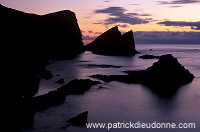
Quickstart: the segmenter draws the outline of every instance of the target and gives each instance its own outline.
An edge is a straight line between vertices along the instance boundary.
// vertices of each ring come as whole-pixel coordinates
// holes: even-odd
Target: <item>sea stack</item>
[[[113,55],[119,56],[117,55],[124,56],[130,56],[135,54],[138,53],[135,48],[135,43],[132,30],[122,35],[117,26],[116,26],[112,28],[103,33],[99,36],[92,42],[89,44],[85,46],[86,50],[91,51],[96,54],[109,55]]]
[[[159,95],[166,96],[172,95],[175,94],[179,87],[180,87],[193,81],[194,77],[195,77],[189,70],[184,68],[178,61],[177,58],[173,57],[171,54],[167,54],[159,57],[159,60],[145,70],[133,71],[124,71],[129,74],[127,75],[99,75],[99,74],[91,76],[89,77],[97,78],[106,82],[115,81],[123,82],[125,83],[142,84],[148,87],[155,93]]]
[[[187,69],[178,62],[177,58],[173,57],[171,54],[167,54],[159,57],[159,59],[157,62],[153,63],[153,65],[145,70],[145,73],[146,77],[143,77],[144,81],[144,84],[146,84],[153,87],[166,87],[169,89],[175,87],[179,87],[185,84],[192,82],[193,78],[194,80],[194,75]]]

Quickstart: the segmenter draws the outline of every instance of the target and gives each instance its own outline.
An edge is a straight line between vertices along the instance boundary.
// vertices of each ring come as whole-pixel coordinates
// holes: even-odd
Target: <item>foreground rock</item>
[[[144,59],[158,59],[160,57],[158,56],[150,55],[144,54],[146,55],[139,56],[139,58]]]
[[[86,50],[91,51],[96,54],[109,55],[121,55],[128,56],[133,55],[137,53],[138,53],[135,49],[135,43],[132,30],[122,35],[121,36],[121,32],[119,31],[117,26],[115,26],[102,34],[95,39],[94,41],[89,44],[85,46]]]
[[[57,90],[59,93],[67,95],[72,94],[83,94],[90,89],[91,86],[102,83],[98,81],[94,81],[89,79],[76,79],[69,82],[69,83],[57,89]]]
[[[54,82],[58,84],[63,84],[64,82],[64,78],[62,78],[56,81]]]
[[[41,72],[40,73],[39,75],[43,78],[47,80],[51,79],[53,77],[53,73],[52,75],[51,71],[47,70],[45,70]]]
[[[72,118],[68,120],[68,123],[72,124],[70,125],[79,126],[86,126],[86,123],[88,123],[88,118],[87,120],[88,112],[89,111],[84,111],[86,112],[83,112]]]
[[[53,106],[58,105],[64,102],[66,98],[66,95],[74,94],[73,95],[83,94],[91,88],[91,86],[98,84],[100,84],[100,82],[99,81],[95,81],[88,79],[76,79],[69,82],[69,83],[61,87],[56,90],[51,91],[43,95],[37,96],[32,99],[33,105],[33,107],[37,110],[43,109],[46,108]]]
[[[52,91],[51,91],[43,95],[38,96],[34,97],[33,96],[32,103],[33,101],[33,106],[32,106],[36,111],[50,107],[58,105],[64,102],[66,99],[65,95],[60,93],[56,90]]]
[[[168,55],[164,55],[160,56],[159,60],[156,62],[150,67],[145,70],[139,71],[127,71],[125,72],[129,75],[95,75],[91,76],[91,77],[100,79],[107,82],[114,81],[118,81],[128,83],[136,83],[145,85],[149,87],[155,92],[159,94],[170,94],[176,92],[177,88],[185,84],[191,83],[195,76],[191,73],[180,64],[177,59],[172,56],[171,54],[166,54]]]
[[[99,67],[102,68],[121,68],[121,66],[112,65],[100,64],[90,64],[86,65],[81,65],[84,66],[91,68]]]

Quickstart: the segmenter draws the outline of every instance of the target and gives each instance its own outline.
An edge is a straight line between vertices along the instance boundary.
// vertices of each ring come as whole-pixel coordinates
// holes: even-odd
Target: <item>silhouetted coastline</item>
[[[75,79],[66,84],[64,78],[60,77],[61,78],[54,83],[63,84],[64,85],[43,95],[37,96],[33,96],[37,93],[41,79],[51,80],[54,76],[51,71],[47,70],[46,66],[50,65],[52,60],[65,60],[72,59],[88,50],[95,54],[113,56],[132,56],[139,53],[136,49],[132,30],[122,35],[121,34],[116,26],[101,35],[95,40],[88,45],[84,46],[82,41],[81,32],[74,12],[67,10],[61,11],[40,16],[40,15],[26,13],[9,8],[0,5],[0,15],[2,22],[2,33],[3,31],[2,41],[4,46],[1,50],[6,52],[6,54],[2,53],[4,66],[1,68],[7,72],[3,74],[3,84],[5,87],[5,104],[4,108],[7,108],[6,113],[8,121],[5,118],[6,130],[20,132],[22,126],[34,122],[34,116],[38,110],[44,109],[64,103],[67,95],[78,95],[83,94],[89,90],[93,86],[98,84],[102,84],[102,82],[89,79]],[[157,94],[162,96],[169,95],[176,93],[179,87],[192,82],[195,77],[192,73],[179,63],[177,59],[170,54],[159,56],[148,55],[144,56],[140,58],[149,59],[159,59],[153,65],[145,70],[131,71],[126,71],[126,75],[93,75],[88,77],[100,79],[106,82],[117,81],[127,83],[141,84],[146,86]],[[68,121],[75,126],[81,126],[88,122],[87,117],[89,111],[86,111]],[[89,68],[120,68],[124,66],[118,65],[96,64],[79,65]],[[62,128],[63,129],[67,128],[68,124]],[[100,85],[99,88],[105,87]]]

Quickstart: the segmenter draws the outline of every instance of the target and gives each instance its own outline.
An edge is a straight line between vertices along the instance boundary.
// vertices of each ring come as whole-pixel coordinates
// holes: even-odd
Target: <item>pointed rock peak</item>
[[[133,31],[131,30],[126,33],[133,33]]]
[[[115,31],[119,31],[118,27],[116,26],[111,28],[107,31],[111,30]]]
[[[111,30],[119,30],[118,27],[119,26],[114,26],[116,27],[113,27],[109,30],[113,29]]]
[[[174,57],[170,54],[165,54],[167,55],[162,55],[159,60],[158,62],[161,64],[167,63],[168,65],[171,64],[178,64],[179,63],[177,59],[177,58]]]
[[[134,54],[138,52],[135,49],[135,44],[133,36],[133,34],[132,30],[122,35],[118,28],[118,26],[115,26],[111,28],[97,37],[94,41],[87,45],[86,49],[92,51],[97,54],[112,55],[124,55],[129,56]]]
[[[108,34],[112,33],[110,34],[115,33],[116,33],[120,35],[121,35],[121,33],[118,28],[117,26],[111,28],[110,29],[103,33],[104,34],[110,33]]]
[[[123,36],[126,35],[133,35],[133,31],[131,30],[123,34]]]

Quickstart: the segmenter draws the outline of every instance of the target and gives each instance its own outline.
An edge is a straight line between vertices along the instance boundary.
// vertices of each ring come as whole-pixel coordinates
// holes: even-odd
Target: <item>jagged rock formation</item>
[[[122,35],[121,36],[121,32],[119,31],[117,26],[115,26],[102,34],[95,39],[94,41],[89,44],[85,46],[86,50],[91,51],[96,54],[111,55],[123,55],[128,56],[136,54],[137,52],[135,49],[135,44],[133,36],[133,34],[132,30]]]
[[[127,71],[125,72],[129,74],[127,75],[94,75],[90,77],[92,77],[100,79],[107,82],[114,81],[118,81],[128,83],[137,83],[142,84],[147,86],[154,92],[160,95],[170,95],[175,93],[179,87],[185,84],[190,83],[194,79],[194,75],[191,73],[180,64],[177,59],[172,56],[171,54],[166,54],[168,55],[164,55],[160,56],[158,61],[156,62],[150,67],[145,70],[139,71]]]

